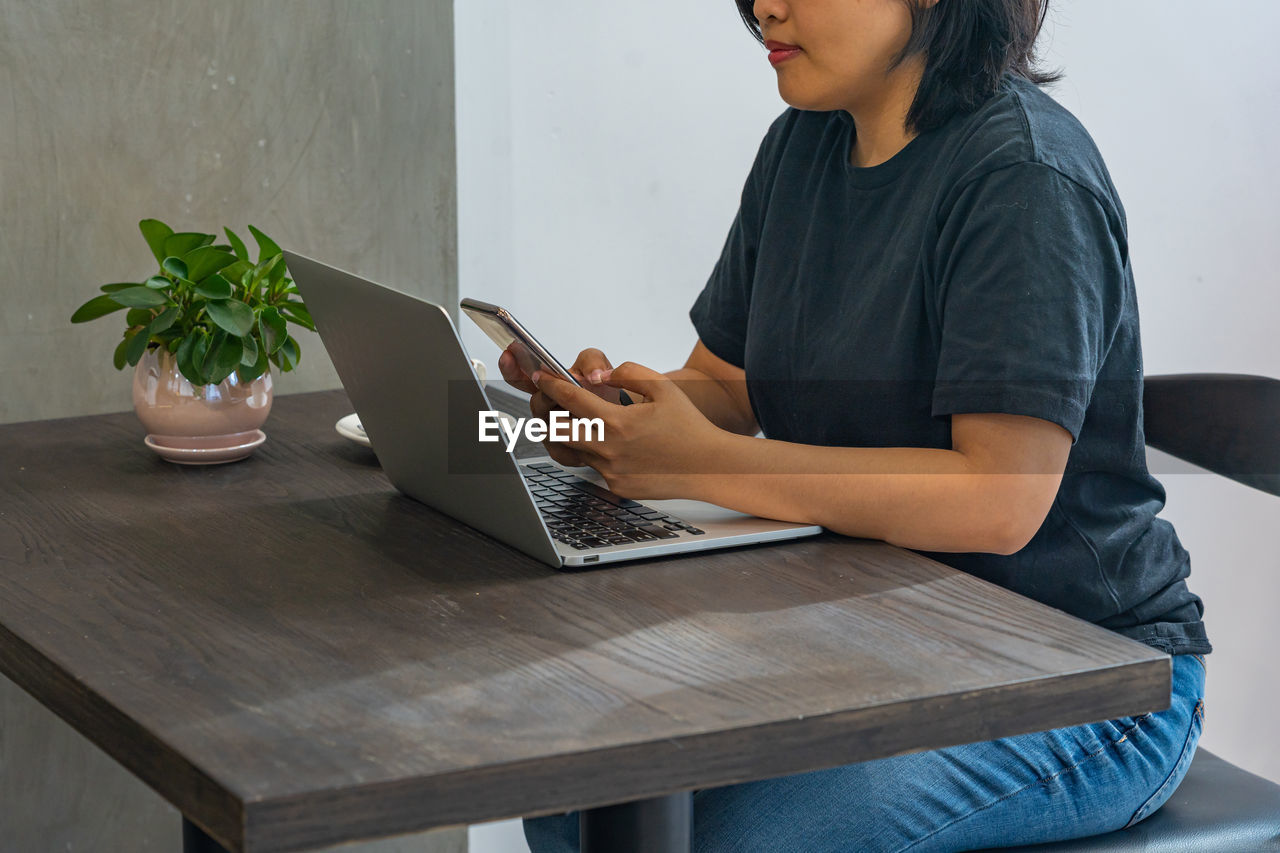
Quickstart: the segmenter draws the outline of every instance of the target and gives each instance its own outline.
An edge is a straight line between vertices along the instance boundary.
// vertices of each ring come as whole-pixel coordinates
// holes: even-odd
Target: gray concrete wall
[[[111,354],[124,328],[122,314],[72,327],[67,318],[105,282],[141,280],[155,272],[153,259],[136,226],[141,218],[158,217],[179,230],[218,231],[227,224],[247,238],[246,222],[262,228],[284,246],[448,305],[456,301],[456,208],[452,4],[446,0],[285,0],[197,4],[160,0],[0,0],[0,379],[0,423],[130,409],[129,375],[111,367]],[[316,336],[301,331],[302,363],[297,371],[277,378],[277,394],[339,386]]]
[[[113,369],[110,356],[123,328],[120,315],[73,327],[67,319],[104,282],[145,279],[155,264],[137,229],[138,220],[156,216],[180,230],[211,231],[253,223],[288,247],[451,306],[457,296],[452,3],[447,0],[266,0],[197,4],[158,0],[0,0],[0,355],[0,423],[130,409],[130,375]],[[0,849],[20,852],[179,850],[178,812],[7,680],[0,679]],[[317,338],[302,331],[300,370],[276,379],[278,394],[334,387],[339,383]],[[344,851],[464,851],[465,831],[456,829],[374,844],[344,846]]]

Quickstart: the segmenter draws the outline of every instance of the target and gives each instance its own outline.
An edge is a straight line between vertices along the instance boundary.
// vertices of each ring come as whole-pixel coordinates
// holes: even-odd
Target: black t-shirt
[[[1169,522],[1157,517],[1166,492],[1147,470],[1142,428],[1142,370],[1138,313],[1124,211],[1098,149],[1074,116],[1031,83],[1010,74],[983,107],[918,136],[887,162],[863,169],[849,163],[855,129],[849,113],[787,109],[772,125],[759,148],[720,259],[689,314],[703,343],[717,356],[745,370],[752,408],[765,436],[791,442],[831,446],[951,448],[950,414],[1007,413],[1040,417],[1068,429],[1074,440],[1060,488],[1041,529],[1016,554],[920,553],[1171,653],[1208,653],[1200,599],[1186,587],[1190,559]]]

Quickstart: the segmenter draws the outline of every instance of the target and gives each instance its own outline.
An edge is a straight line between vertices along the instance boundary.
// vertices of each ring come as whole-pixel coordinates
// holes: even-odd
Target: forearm
[[[693,473],[687,485],[690,496],[759,516],[819,525],[845,535],[878,539],[904,547],[933,551],[1011,553],[1021,547],[1017,531],[1027,529],[1018,503],[1018,478],[1049,476],[983,473],[962,453],[952,450],[924,448],[859,448],[814,446],[722,433],[707,471]]]
[[[732,433],[749,436],[754,435],[760,430],[751,411],[743,412],[741,404],[724,385],[695,368],[686,366],[666,373],[702,413],[709,420],[718,427]]]

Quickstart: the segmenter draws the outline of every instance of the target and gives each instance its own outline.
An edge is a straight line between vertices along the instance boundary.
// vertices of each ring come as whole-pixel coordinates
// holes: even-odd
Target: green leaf
[[[164,257],[175,257],[182,258],[197,248],[211,244],[215,239],[214,235],[195,232],[182,232],[173,234],[164,241]]]
[[[210,319],[222,329],[238,337],[247,335],[252,331],[255,321],[253,310],[242,301],[231,299],[212,300],[207,303],[206,310]]]
[[[209,378],[216,365],[216,359],[217,353],[223,341],[227,337],[227,333],[221,329],[216,329],[211,336],[204,340],[205,345],[202,353],[199,341],[192,358],[199,366],[202,375],[206,384],[212,384]],[[198,361],[194,356],[199,356]]]
[[[182,340],[176,351],[176,360],[179,371],[189,381],[198,386],[203,385],[202,379],[193,361],[193,355],[196,344],[204,334],[203,329],[197,329]]]
[[[283,278],[287,268],[284,262],[283,255],[276,255],[269,260],[266,266],[263,270],[263,275],[271,285],[275,285]]]
[[[258,355],[253,365],[245,366],[242,359],[241,366],[236,369],[242,383],[250,383],[262,375],[267,371],[270,364],[269,358],[264,348],[259,347],[257,351]],[[245,342],[250,338],[244,338]]]
[[[215,363],[214,357],[218,347],[226,334],[225,330],[218,329],[211,336],[206,334],[197,340],[192,352],[192,362],[201,378],[201,385],[210,384],[209,376]]]
[[[165,289],[172,286],[173,282],[165,276],[161,275],[157,275],[149,278],[143,285],[149,288],[159,290]]]
[[[153,310],[148,308],[131,308],[126,314],[126,325],[130,327],[145,326],[151,321],[154,316]]]
[[[246,335],[242,339],[243,352],[241,356],[241,365],[246,366],[251,366],[255,364],[259,357],[259,349],[256,338],[251,335]]]
[[[69,319],[71,323],[82,323],[92,320],[121,309],[126,306],[116,301],[110,294],[103,294],[92,298],[78,308]]]
[[[118,283],[106,284],[101,286],[100,290],[106,293],[114,292],[125,288],[138,286],[138,282],[122,282]]]
[[[260,338],[269,354],[275,354],[283,344],[288,336],[286,321],[275,307],[267,307],[262,310],[259,321],[260,333]]]
[[[283,282],[287,269],[282,256],[276,256],[281,260],[270,272],[268,276],[269,288],[269,292],[273,301],[281,296],[280,292],[283,286]]]
[[[233,286],[220,273],[214,273],[193,286],[194,291],[198,294],[212,300],[220,300],[229,299],[233,294]]]
[[[257,290],[259,286],[266,278],[267,273],[276,266],[279,256],[277,255],[259,262],[252,270],[252,277],[247,287]],[[268,299],[271,297],[268,292]]]
[[[180,313],[180,309],[176,306],[171,306],[162,312],[149,323],[148,328],[150,335],[157,335],[169,329],[178,320]]]
[[[162,269],[177,278],[182,279],[188,279],[188,268],[185,262],[181,258],[174,256],[167,256],[162,263]]]
[[[148,308],[157,307],[168,303],[168,298],[164,293],[142,286],[136,286],[105,295],[110,299],[125,307],[142,308]]]
[[[290,320],[310,331],[316,331],[315,325],[311,316],[303,303],[288,301],[279,306],[280,312]]]
[[[253,266],[250,262],[242,260],[237,260],[220,271],[218,273],[232,283],[236,283],[241,281],[246,272],[252,270]]]
[[[257,351],[257,360],[247,367],[242,364],[235,369],[242,383],[247,384],[260,377],[271,365],[271,361],[266,353],[266,349]]]
[[[113,354],[113,364],[117,370],[122,370],[125,366],[127,362],[126,355],[126,350],[130,340],[126,336],[117,346]]]
[[[174,325],[167,329],[153,334],[152,340],[164,346],[169,352],[173,352],[182,338],[184,334],[180,326]]]
[[[144,328],[132,334],[127,338],[126,351],[126,362],[131,366],[135,366],[143,355],[150,337],[147,329]]]
[[[149,246],[158,263],[162,263],[167,254],[164,249],[166,240],[173,235],[172,229],[164,223],[155,219],[145,219],[140,221],[139,226],[141,232]]]
[[[224,231],[233,250],[236,256],[239,260],[247,262],[250,260],[246,246],[239,236],[232,232],[228,227],[224,227]]]
[[[280,348],[274,355],[272,360],[281,368],[282,372],[291,372],[297,365],[300,358],[300,347],[292,337],[288,337]]]
[[[237,260],[234,255],[211,246],[207,246],[193,250],[183,258],[188,268],[188,275],[183,276],[194,282],[199,282]]]
[[[242,339],[233,335],[226,335],[220,343],[213,355],[213,366],[210,372],[210,384],[216,384],[222,382],[239,366],[242,354]]]
[[[255,275],[259,277],[265,277],[267,273],[277,265],[282,256],[278,254],[264,258],[257,263],[255,267]]]
[[[268,236],[251,224],[247,226],[256,241],[260,250],[258,259],[259,263],[268,258],[274,255],[280,255],[282,251],[278,245]]]

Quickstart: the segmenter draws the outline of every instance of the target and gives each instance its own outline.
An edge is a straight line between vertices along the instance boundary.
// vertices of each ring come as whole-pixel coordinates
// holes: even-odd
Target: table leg
[[[580,811],[580,853],[689,853],[692,841],[692,793],[687,791],[666,796]]]
[[[184,816],[182,820],[183,834],[183,853],[229,853],[226,849],[198,826],[190,821]]]

